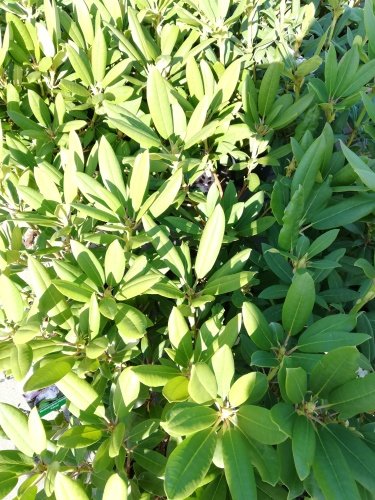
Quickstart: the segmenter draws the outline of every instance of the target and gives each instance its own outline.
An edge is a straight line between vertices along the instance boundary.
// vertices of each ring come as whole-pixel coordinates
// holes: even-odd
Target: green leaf
[[[345,457],[346,462],[347,462],[356,481],[364,486],[369,492],[374,491],[375,485],[375,453],[356,432],[341,425],[328,425],[322,433],[324,434],[329,433],[339,446]]]
[[[303,186],[300,185],[293,195],[284,212],[282,220],[282,227],[279,234],[278,243],[280,248],[287,251],[291,251],[294,247],[297,241],[299,234],[299,229],[302,223],[302,219],[304,212],[304,191]]]
[[[87,425],[78,425],[71,428],[66,431],[59,437],[58,441],[58,445],[67,448],[74,449],[81,448],[85,448],[93,444],[101,439],[102,435],[102,431],[96,427],[91,426]]]
[[[157,226],[151,217],[144,215],[142,221],[145,230],[151,238],[151,242],[157,252],[162,260],[165,261],[175,275],[186,280],[186,272],[184,263],[176,247],[172,243],[168,237],[166,232],[162,226]]]
[[[292,403],[297,404],[302,402],[307,391],[307,373],[302,367],[292,368],[286,367],[286,376],[285,387],[288,398]]]
[[[221,206],[217,204],[211,216],[208,220],[204,229],[202,235],[199,245],[195,263],[195,271],[198,279],[202,279],[211,269],[214,265],[220,251],[222,245],[225,229],[225,215]]]
[[[338,235],[339,231],[338,229],[333,229],[329,231],[318,236],[311,244],[308,249],[306,254],[308,259],[310,259],[314,257],[322,252],[326,249],[330,247],[333,242],[334,242]]]
[[[282,323],[286,332],[291,335],[295,335],[300,332],[305,325],[312,312],[315,301],[315,287],[314,282],[310,274],[306,272],[301,273],[297,272],[289,288],[282,310]]]
[[[79,266],[86,275],[101,289],[105,281],[105,277],[103,269],[100,263],[91,250],[90,250],[81,243],[77,241],[71,240],[70,242],[71,248],[73,255]]]
[[[253,279],[256,273],[248,271],[244,271],[239,273],[238,273],[220,277],[215,280],[210,279],[205,287],[202,292],[203,295],[219,295],[226,294],[233,291],[238,290],[243,287],[249,284]]]
[[[141,365],[139,366],[132,367],[132,371],[136,374],[141,383],[147,386],[152,387],[157,387],[164,386],[167,381],[175,377],[180,374],[178,369],[170,366],[158,365]]]
[[[89,301],[92,295],[93,291],[92,289],[88,287],[83,284],[79,284],[65,280],[54,279],[53,284],[57,289],[60,292],[66,297],[72,299],[76,301],[85,303]]]
[[[94,84],[94,80],[91,68],[87,57],[83,51],[79,49],[79,53],[71,46],[67,45],[66,48],[69,60],[73,68],[77,75],[82,81],[84,85],[89,86]]]
[[[231,349],[228,345],[224,345],[217,350],[211,359],[212,366],[214,371],[217,384],[218,388],[218,394],[224,399],[227,397],[230,389],[232,379],[235,371],[233,355]]]
[[[271,128],[275,130],[283,129],[284,128],[305,112],[305,111],[310,105],[314,99],[313,93],[305,95],[298,100],[288,108],[278,115],[270,124]]]
[[[168,139],[173,133],[173,120],[166,82],[156,67],[152,67],[149,71],[147,79],[147,102],[154,125],[161,137]]]
[[[115,317],[115,323],[117,327],[118,331],[120,335],[124,340],[126,342],[130,340],[140,338],[144,336],[146,332],[147,324],[147,320],[146,316],[142,314],[139,310],[131,306],[126,305],[122,305]]]
[[[375,210],[375,194],[358,194],[338,202],[320,211],[311,218],[312,224],[315,229],[324,230],[347,225],[357,221],[366,216]]]
[[[84,411],[90,408],[95,403],[99,403],[99,395],[91,385],[86,380],[79,378],[74,372],[69,372],[55,384],[70,402],[80,410]]]
[[[47,443],[46,434],[43,424],[38,412],[38,410],[35,406],[31,411],[29,415],[28,421],[28,425],[30,441],[32,447],[35,453],[40,455],[47,447]]]
[[[76,479],[74,480],[60,472],[56,473],[54,492],[57,500],[65,500],[69,498],[76,500],[89,500],[89,498],[86,494],[82,485],[81,482]]]
[[[322,357],[312,370],[310,383],[312,391],[317,395],[324,397],[328,396],[331,391],[336,388],[355,378],[355,373],[359,366],[359,351],[354,347],[340,347],[330,352]]]
[[[0,425],[5,434],[20,451],[29,457],[33,456],[34,452],[30,444],[28,425],[26,415],[20,410],[6,403],[0,403]]]
[[[183,376],[176,376],[168,381],[163,388],[162,392],[164,397],[170,402],[178,402],[185,401],[189,398],[188,385],[189,382],[187,378]]]
[[[127,197],[126,190],[120,165],[114,151],[105,136],[102,136],[100,140],[98,151],[99,168],[101,177],[105,186],[121,203],[124,207]]]
[[[105,256],[104,265],[106,281],[109,285],[114,286],[120,283],[123,277],[125,271],[126,261],[125,256],[125,252],[119,241],[120,240],[115,239],[108,247]]]
[[[258,98],[258,110],[260,115],[264,117],[268,115],[273,106],[277,93],[279,90],[279,84],[280,78],[283,68],[283,64],[279,62],[274,62],[269,65],[262,79],[259,91]]]
[[[360,496],[352,474],[346,461],[340,449],[331,436],[322,429],[317,435],[316,452],[313,467],[313,472],[316,480],[325,498],[339,498],[345,500],[360,500]]]
[[[14,376],[15,380],[19,381],[23,379],[27,374],[31,366],[33,358],[33,353],[30,345],[26,344],[19,344],[14,346],[11,351],[10,358],[12,375]]]
[[[180,405],[176,405],[166,413],[166,420],[161,422],[161,425],[169,435],[182,436],[190,435],[213,426],[218,418],[218,412],[217,412],[211,408],[203,406],[199,406],[191,403],[189,404],[183,403]]]
[[[335,410],[340,412],[340,418],[345,419],[353,417],[358,414],[366,412],[371,413],[375,407],[375,373],[370,373],[364,377],[352,380],[343,380],[339,387],[335,388],[328,396],[328,400]]]
[[[251,440],[256,440],[263,444],[275,444],[283,442],[287,439],[287,435],[283,432],[281,432],[278,426],[272,421],[270,410],[259,406],[245,405],[246,406],[241,406],[237,413],[237,420],[239,429]]]
[[[165,181],[158,191],[158,194],[155,201],[154,201],[149,209],[152,216],[157,217],[159,216],[167,210],[168,210],[175,200],[181,187],[183,179],[183,173],[180,167],[170,178]]]
[[[235,382],[230,389],[228,397],[230,403],[233,408],[241,405],[246,402],[251,403],[255,403],[262,399],[268,388],[268,381],[266,376],[260,372],[252,372],[239,377]]]
[[[51,116],[48,107],[38,94],[32,90],[29,89],[27,94],[28,96],[28,100],[29,104],[34,116],[38,120],[39,124],[45,127],[49,127],[51,124]]]
[[[129,185],[129,197],[134,211],[138,212],[143,202],[144,197],[147,192],[147,188],[149,180],[150,168],[150,160],[149,153],[147,150],[142,153],[136,156],[132,170]]]
[[[215,431],[203,430],[192,435],[187,438],[173,450],[168,460],[165,472],[165,490],[168,497],[175,500],[183,500],[189,497],[200,484],[205,477],[211,464],[215,449],[217,437]]]
[[[127,484],[123,478],[118,474],[114,472],[108,479],[105,485],[102,500],[111,500],[116,499],[127,500],[128,496],[128,488]]]
[[[121,213],[123,208],[119,200],[110,192],[106,189],[97,181],[88,175],[82,172],[76,172],[76,179],[77,185],[79,189],[89,201],[93,203],[96,207],[105,211],[108,213],[108,209],[112,212],[117,213]],[[86,207],[87,210],[89,207]]]
[[[344,154],[347,160],[353,169],[365,186],[367,186],[370,190],[375,191],[375,174],[367,164],[358,156],[353,152],[340,140],[341,147]]]
[[[49,386],[54,384],[63,378],[66,374],[70,372],[72,367],[74,363],[74,360],[72,360],[67,357],[65,361],[53,361],[45,364],[39,368],[38,367],[27,381],[24,386],[24,391],[27,392],[41,389]]]
[[[223,433],[222,442],[222,449],[225,475],[232,499],[235,500],[242,500],[245,498],[257,498],[257,493],[255,479],[253,469],[251,463],[251,457],[246,439],[237,428],[231,427]]]
[[[301,185],[303,189],[303,196],[307,199],[310,194],[315,182],[315,180],[323,161],[326,147],[326,142],[323,133],[313,142],[304,154],[302,158],[299,162],[292,181],[291,188],[291,195],[293,195]]]
[[[136,11],[128,6],[127,11],[129,26],[131,32],[132,38],[134,42],[140,51],[145,57],[148,61],[155,60],[158,54],[157,48],[155,43],[148,32],[143,27],[138,20]]]
[[[206,403],[215,399],[218,391],[217,384],[214,374],[207,364],[203,363],[198,363],[192,366],[189,384],[188,388],[190,396],[195,402],[202,404]]]
[[[102,82],[105,76],[107,61],[107,47],[105,39],[103,32],[101,28],[97,29],[96,28],[94,40],[92,45],[91,58],[91,64],[93,76],[96,82]]]
[[[7,472],[0,472],[0,497],[3,498],[7,498],[8,494],[12,492],[13,488],[14,489],[18,482],[18,477],[16,476],[11,475]]]
[[[261,349],[267,350],[276,344],[276,340],[275,336],[263,314],[255,304],[248,302],[244,302],[242,309],[243,322],[246,330],[252,341]]]
[[[121,111],[121,117],[109,117],[108,122],[111,127],[119,130],[138,143],[144,148],[161,147],[161,141],[151,128],[146,125],[136,116],[129,111],[122,110]]]
[[[316,442],[315,430],[311,422],[304,415],[298,415],[295,419],[293,428],[292,441],[292,445],[293,457],[297,473],[301,481],[305,480],[310,473],[311,467],[314,461]]]
[[[147,274],[133,279],[123,285],[118,292],[115,297],[117,299],[124,300],[139,296],[149,291],[155,285],[161,281],[162,275],[154,273],[149,273]]]

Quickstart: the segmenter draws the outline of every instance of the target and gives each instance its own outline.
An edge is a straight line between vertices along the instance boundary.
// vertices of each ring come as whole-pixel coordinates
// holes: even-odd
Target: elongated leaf
[[[215,399],[217,395],[217,383],[214,374],[207,364],[201,363],[197,363],[199,364],[193,365],[192,369],[188,388],[190,396],[195,402],[200,403],[205,403],[211,401]]]
[[[318,434],[315,457],[313,465],[313,471],[317,482],[325,497],[326,498],[339,498],[345,500],[360,500],[360,496],[354,480],[348,465],[340,449],[333,439],[325,432]]]
[[[103,500],[113,500],[114,498],[118,499],[127,500],[128,496],[128,487],[124,479],[114,472],[109,478],[106,483],[103,494]]]
[[[32,349],[29,345],[25,343],[16,345],[12,348],[10,358],[12,374],[17,381],[21,380],[25,377],[29,370],[31,366],[33,357]]]
[[[71,240],[70,245],[75,259],[82,270],[98,287],[102,287],[105,281],[104,271],[100,263],[91,250],[90,250],[81,243],[77,241]]]
[[[27,381],[24,386],[24,390],[27,392],[41,389],[48,386],[52,385],[64,377],[68,373],[69,373],[74,362],[68,358],[64,361],[54,361],[46,364],[36,370]]]
[[[37,454],[41,454],[45,450],[47,446],[47,442],[45,430],[41,419],[38,412],[38,410],[35,406],[31,411],[29,415],[28,422],[28,426],[31,446]]]
[[[148,150],[136,156],[131,175],[129,186],[129,195],[134,211],[137,213],[141,206],[148,187],[150,168],[150,162]]]
[[[214,410],[212,408],[190,404],[182,404],[181,406],[177,405],[172,408],[167,414],[166,420],[161,423],[162,427],[170,434],[180,436],[190,435],[213,426],[218,417],[218,413]]]
[[[259,91],[258,100],[258,106],[259,114],[264,117],[267,116],[273,105],[279,88],[279,84],[281,73],[283,68],[283,64],[279,62],[274,62],[269,65],[263,77]]]
[[[275,345],[276,339],[270,327],[263,314],[256,305],[245,301],[243,305],[242,312],[243,320],[246,331],[255,344],[260,348],[266,350]]]
[[[171,454],[168,460],[165,472],[165,488],[167,496],[176,500],[181,500],[185,499],[191,495],[206,475],[211,463],[214,454],[216,443],[216,433],[209,430],[202,430],[185,439]]]
[[[30,445],[27,418],[25,414],[20,410],[6,403],[0,403],[0,425],[5,434],[20,451],[30,457],[35,453]]]
[[[98,157],[100,173],[104,184],[111,193],[124,205],[127,197],[125,186],[121,169],[117,158],[111,146],[105,136],[102,136],[99,144]]]
[[[305,325],[312,311],[315,301],[315,286],[313,280],[308,272],[296,273],[292,283],[289,288],[282,310],[282,321],[284,329],[291,335],[294,335],[300,332]]]
[[[91,426],[87,425],[79,425],[71,428],[66,431],[59,437],[58,444],[63,447],[72,449],[77,448],[85,448],[98,441],[102,436],[102,431],[96,427]]]
[[[74,480],[67,476],[57,471],[55,482],[54,492],[57,500],[65,500],[69,498],[77,500],[89,500],[89,498],[86,494],[82,485],[81,482],[76,479]]]
[[[375,191],[375,174],[365,162],[348,148],[341,140],[341,147],[344,154],[347,160],[350,164],[353,169],[358,176],[365,185],[366,186],[373,191]]]
[[[295,246],[299,233],[299,229],[302,223],[302,219],[304,212],[304,190],[301,184],[294,193],[289,203],[285,209],[282,221],[283,224],[279,234],[278,243],[280,248],[287,251],[291,251]]]
[[[77,75],[82,81],[84,85],[89,86],[94,84],[94,80],[91,68],[89,63],[87,57],[82,50],[77,51],[71,46],[67,45],[66,49],[68,54],[69,59]]]
[[[344,419],[353,417],[357,414],[367,412],[372,412],[375,407],[375,373],[371,373],[362,378],[347,381],[342,384],[331,392],[328,397],[329,403],[332,404],[335,409],[340,412],[340,416]]]
[[[312,224],[314,228],[321,230],[329,229],[346,225],[357,221],[369,214],[375,210],[375,195],[371,194],[359,194],[343,200],[320,211],[312,217]]]
[[[0,274],[0,301],[8,320],[16,323],[20,322],[24,314],[24,305],[22,297],[20,292],[16,286],[5,274]]]
[[[56,385],[65,396],[78,408],[83,411],[87,410],[90,407],[96,402],[98,402],[99,396],[92,386],[85,380],[80,378],[74,372],[68,372],[65,376],[56,383]]]
[[[225,231],[225,215],[221,206],[217,204],[203,231],[196,258],[195,265],[195,271],[198,279],[202,279],[211,269],[214,265],[220,251]]]
[[[174,202],[177,196],[181,186],[183,180],[183,176],[182,169],[178,169],[161,187],[158,191],[158,195],[153,203],[150,208],[150,212],[153,217],[158,217],[168,209]]]
[[[102,29],[98,29],[95,31],[95,35],[92,47],[91,58],[91,63],[93,76],[96,82],[102,82],[105,76],[106,67],[107,63],[107,47],[104,35]]]
[[[301,415],[296,417],[293,428],[292,443],[293,457],[297,473],[301,481],[302,481],[308,477],[312,465],[314,461],[316,445],[316,441],[315,432],[312,424],[305,416]]]
[[[224,432],[222,439],[222,449],[225,475],[230,492],[232,500],[242,500],[245,498],[257,498],[255,478],[251,463],[251,457],[245,436],[236,428],[232,427]]]
[[[153,122],[158,132],[164,139],[168,139],[173,133],[173,120],[171,108],[169,101],[167,87],[164,79],[161,75],[157,68],[152,68],[149,72],[147,80],[147,101]]]
[[[311,388],[315,394],[325,397],[335,388],[355,378],[355,373],[359,366],[359,353],[355,347],[341,347],[330,352],[324,356],[315,366],[311,374]]]
[[[240,408],[237,413],[238,428],[251,440],[255,440],[265,444],[276,444],[285,441],[287,437],[272,420],[270,410],[259,406],[245,405]]]
[[[154,365],[142,365],[140,366],[136,366],[132,368],[133,373],[135,373],[140,381],[142,383],[147,386],[154,387],[164,386],[167,381],[171,379],[180,374],[179,370],[176,368],[168,366]]]

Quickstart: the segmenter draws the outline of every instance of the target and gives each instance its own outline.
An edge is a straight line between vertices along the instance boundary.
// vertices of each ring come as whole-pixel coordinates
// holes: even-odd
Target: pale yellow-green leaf
[[[31,411],[29,415],[28,422],[28,426],[30,438],[30,443],[35,453],[38,454],[42,453],[47,447],[47,443],[46,434],[44,428],[43,423],[39,415],[37,407],[34,407]]]
[[[147,101],[152,119],[156,129],[162,138],[167,139],[173,134],[173,118],[166,84],[164,79],[157,68],[153,67],[149,71],[147,79]]]
[[[54,491],[56,500],[68,500],[66,499],[75,500],[90,500],[86,493],[80,481],[76,479],[74,480],[60,472],[57,472],[55,480],[55,484]]]
[[[148,187],[150,168],[150,161],[148,149],[142,153],[136,156],[132,170],[130,179],[129,188],[129,194],[132,205],[134,211],[137,212],[141,206]]]
[[[221,206],[217,205],[207,223],[203,231],[199,245],[195,265],[196,278],[201,279],[208,274],[208,273],[214,265],[220,251],[223,240],[225,229],[225,215]]]

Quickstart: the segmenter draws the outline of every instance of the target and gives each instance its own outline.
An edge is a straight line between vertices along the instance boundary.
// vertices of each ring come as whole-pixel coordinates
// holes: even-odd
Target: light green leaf
[[[367,186],[370,190],[375,191],[375,172],[358,156],[353,152],[340,140],[341,147],[344,154],[347,160],[350,164],[354,171],[358,176],[365,186]]]
[[[290,285],[282,310],[282,323],[286,332],[291,335],[295,335],[300,332],[305,325],[312,312],[315,301],[315,287],[314,282],[310,274],[307,272],[299,273],[298,271],[295,275],[291,285]]]
[[[204,406],[199,406],[192,403],[182,403],[181,405],[177,404],[167,413],[166,420],[161,422],[161,426],[165,429],[166,432],[174,436],[183,436],[190,435],[213,426],[218,418],[218,412],[211,408]]]
[[[188,389],[191,397],[194,401],[201,404],[206,403],[215,399],[217,395],[217,383],[214,374],[208,365],[204,363],[198,363],[193,366],[191,372]]]
[[[168,460],[165,472],[165,490],[168,497],[174,500],[184,500],[190,496],[200,484],[206,475],[211,464],[215,449],[217,437],[215,432],[208,430],[202,430],[192,435],[187,438],[173,450]]]
[[[105,282],[105,278],[104,271],[100,263],[91,250],[90,250],[81,243],[77,241],[71,240],[70,242],[71,248],[73,255],[79,266],[86,275],[101,289]]]
[[[126,190],[121,169],[117,158],[111,146],[105,136],[102,136],[99,144],[98,155],[99,167],[102,180],[107,189],[120,201],[122,205],[125,205],[127,197]]]
[[[257,372],[251,372],[253,373],[248,373],[238,378],[230,389],[228,398],[232,407],[237,407],[246,402],[255,403],[261,399],[267,391],[268,385],[267,377],[263,373]]]
[[[96,427],[88,425],[77,425],[67,430],[59,437],[58,441],[58,445],[70,449],[85,448],[93,444],[101,439],[102,435],[102,431]]]
[[[14,346],[11,351],[10,358],[11,368],[12,374],[17,381],[21,380],[25,377],[29,370],[31,366],[33,358],[33,353],[30,345],[25,343],[26,344],[18,344]]]
[[[222,397],[223,401],[228,395],[233,377],[235,372],[233,355],[230,346],[224,345],[218,349],[212,357],[211,360],[212,366],[214,371],[218,389],[217,390],[218,394]]]
[[[20,451],[30,457],[35,453],[30,445],[30,440],[27,419],[26,415],[20,410],[6,403],[0,403],[0,425],[5,434]]]
[[[180,374],[178,369],[170,366],[158,365],[141,365],[139,366],[132,367],[132,371],[136,374],[141,383],[147,386],[152,387],[157,387],[164,386],[167,381],[175,377]]]
[[[183,179],[183,173],[180,167],[175,173],[166,180],[158,190],[158,195],[153,203],[149,209],[152,216],[157,217],[159,216],[167,210],[168,210],[175,200],[181,187]]]
[[[267,350],[276,344],[276,339],[274,334],[264,316],[257,306],[255,304],[248,302],[244,302],[242,309],[243,322],[246,330],[253,342],[261,349]]]
[[[5,274],[0,274],[0,302],[8,320],[17,323],[21,321],[23,317],[24,313],[24,303],[20,292],[16,286]]]
[[[246,498],[257,498],[257,489],[253,469],[251,464],[252,460],[245,436],[234,426],[224,432],[222,439],[222,449],[225,475],[232,499],[235,500],[243,500]]]
[[[86,494],[82,485],[81,482],[76,479],[74,480],[60,472],[56,473],[54,492],[57,500],[65,500],[69,498],[76,500],[89,500],[89,498]]]
[[[67,357],[65,361],[54,361],[47,363],[36,370],[27,381],[24,386],[24,391],[27,392],[41,389],[49,386],[54,384],[63,378],[66,374],[70,372],[74,361]]]
[[[224,237],[225,227],[225,215],[221,206],[217,204],[211,216],[208,220],[202,234],[198,249],[195,265],[196,278],[201,279],[208,274],[208,273],[214,265],[220,251]]]
[[[35,453],[40,455],[47,447],[47,442],[46,435],[43,424],[38,412],[38,410],[35,406],[31,411],[29,415],[28,422],[29,435],[30,439],[30,443]]]
[[[292,368],[286,367],[286,374],[285,387],[288,398],[292,403],[297,404],[302,402],[306,393],[307,389],[307,373],[302,367]]]
[[[104,265],[106,281],[109,285],[114,286],[118,284],[122,279],[125,271],[126,261],[125,256],[125,252],[119,241],[120,240],[115,239],[108,247],[105,256]]]
[[[310,383],[312,391],[317,395],[324,397],[328,396],[329,393],[336,388],[355,378],[357,370],[359,366],[359,360],[360,352],[354,347],[340,347],[328,353],[321,358],[312,370]]]
[[[237,420],[239,429],[251,440],[255,440],[265,444],[277,444],[287,440],[287,435],[283,432],[281,432],[279,428],[272,419],[270,410],[259,406],[245,405],[246,406],[241,406],[237,413]]]
[[[136,156],[132,170],[131,175],[129,186],[129,197],[131,201],[133,209],[136,213],[140,209],[147,190],[149,180],[150,168],[150,160],[149,153],[147,150],[142,153]]]
[[[94,81],[91,68],[87,57],[80,48],[78,53],[72,46],[68,45],[67,44],[66,48],[69,60],[73,68],[77,75],[82,81],[84,85],[88,86],[93,85]]]
[[[71,403],[82,411],[88,410],[95,403],[99,404],[99,395],[91,385],[86,380],[79,378],[74,372],[69,372],[55,384]]]
[[[335,410],[340,412],[340,418],[345,419],[353,417],[358,414],[367,412],[371,413],[375,407],[375,373],[370,373],[364,377],[342,382],[340,386],[332,391],[328,396],[328,400]]]
[[[161,137],[168,139],[173,133],[173,120],[166,82],[156,67],[152,67],[149,71],[147,79],[147,102],[154,125]]]
[[[96,30],[91,52],[91,64],[93,76],[96,82],[102,82],[105,76],[107,61],[107,47],[105,38],[103,32],[101,28]]]
[[[127,500],[128,496],[128,487],[124,479],[119,475],[119,474],[115,473],[110,476],[105,485],[102,500],[111,500],[116,499]]]

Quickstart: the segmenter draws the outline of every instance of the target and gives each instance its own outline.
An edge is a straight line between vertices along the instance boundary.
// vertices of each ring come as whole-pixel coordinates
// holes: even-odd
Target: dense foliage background
[[[0,427],[17,449],[0,451],[0,498],[13,489],[20,476],[28,476],[18,490],[18,499],[207,499],[224,500],[307,498],[333,500],[373,499],[375,490],[375,376],[374,372],[375,284],[374,249],[375,182],[374,139],[375,16],[373,2],[209,0],[34,0],[18,2],[0,1],[1,44],[0,55],[1,177],[0,200],[0,368],[24,383],[26,393],[55,384],[66,397],[69,413],[57,412],[52,420],[40,416],[36,407],[28,415],[8,404],[0,403]]]

